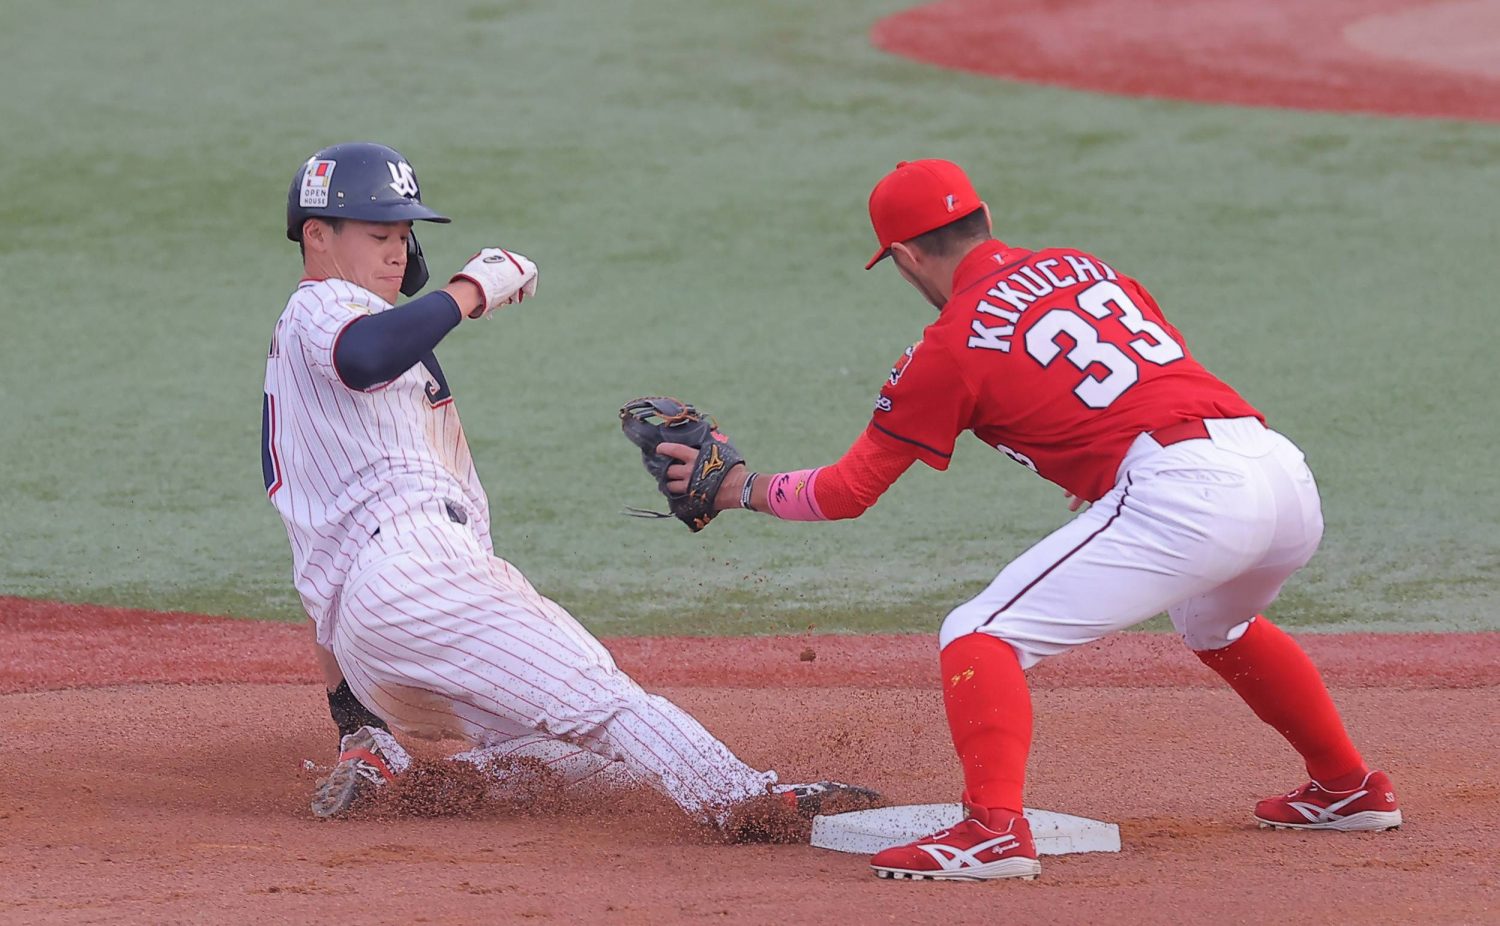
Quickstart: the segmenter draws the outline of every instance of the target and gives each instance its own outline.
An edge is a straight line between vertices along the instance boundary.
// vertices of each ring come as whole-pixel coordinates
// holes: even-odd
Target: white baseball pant
[[[949,613],[940,633],[941,646],[975,630],[995,636],[1014,646],[1023,668],[1165,612],[1192,650],[1219,649],[1238,639],[1251,619],[1275,599],[1287,578],[1309,561],[1321,540],[1323,524],[1317,487],[1298,447],[1252,418],[1207,420],[1209,439],[1189,440],[1163,447],[1146,433],[1135,440],[1121,465],[1117,485],[1090,508],[1012,561],[982,593]]]
[[[692,717],[666,699],[647,693],[617,667],[606,649],[559,605],[539,594],[515,566],[488,553],[468,527],[440,519],[405,529],[385,525],[357,556],[339,600],[332,647],[355,695],[399,732],[432,739],[456,735],[479,747],[492,747],[537,734],[580,746],[653,786],[697,818],[721,820],[725,807],[765,792],[777,775],[748,767]],[[579,765],[578,775],[593,774]]]

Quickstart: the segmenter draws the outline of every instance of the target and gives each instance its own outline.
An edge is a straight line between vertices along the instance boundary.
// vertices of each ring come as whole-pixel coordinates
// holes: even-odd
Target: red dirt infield
[[[1123,853],[1046,859],[1040,882],[975,885],[889,883],[872,878],[863,859],[800,846],[717,845],[652,793],[532,812],[496,810],[465,817],[318,822],[306,810],[313,778],[302,761],[329,762],[335,739],[301,626],[0,599],[0,864],[0,923],[464,922],[963,922],[1003,914],[1013,922],[1472,923],[1500,921],[1500,786],[1494,761],[1500,738],[1492,718],[1500,687],[1500,634],[1306,635],[1301,640],[1321,666],[1357,740],[1397,781],[1408,823],[1384,835],[1257,831],[1248,816],[1254,800],[1304,779],[1296,756],[1176,641],[1161,635],[1125,634],[1054,660],[1033,672],[1038,724],[1028,803],[1120,823]],[[778,768],[787,779],[830,776],[877,786],[898,802],[952,801],[960,788],[935,678],[933,638],[919,635],[726,639],[634,638],[609,642],[619,661],[645,685],[685,705],[752,764]],[[457,744],[417,745],[433,756]]]
[[[1203,0],[1054,0],[1027,3],[992,0],[940,0],[885,17],[872,28],[872,42],[886,51],[949,68],[1020,81],[1119,94],[1203,102],[1475,120],[1500,120],[1500,5],[1482,0],[1273,0],[1210,3]]]

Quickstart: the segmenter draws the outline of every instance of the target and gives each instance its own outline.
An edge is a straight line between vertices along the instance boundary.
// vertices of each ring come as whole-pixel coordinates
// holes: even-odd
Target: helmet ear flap
[[[422,249],[413,230],[407,239],[407,262],[400,288],[400,292],[408,297],[413,296],[421,290],[427,283],[429,279],[429,274]]]

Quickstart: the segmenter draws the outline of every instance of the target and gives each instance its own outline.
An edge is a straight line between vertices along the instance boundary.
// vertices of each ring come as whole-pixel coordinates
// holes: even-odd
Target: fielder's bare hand
[[[666,488],[673,494],[686,493],[699,453],[697,449],[686,445],[668,442],[657,444],[656,452],[679,461],[668,468]],[[740,507],[741,494],[747,473],[745,465],[741,463],[734,466],[724,480],[715,496],[714,506],[717,511]]]

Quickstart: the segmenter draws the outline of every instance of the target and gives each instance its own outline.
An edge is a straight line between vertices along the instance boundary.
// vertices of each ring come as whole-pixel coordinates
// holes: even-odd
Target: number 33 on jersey
[[[913,446],[926,464],[945,470],[959,434],[970,429],[986,443],[1084,499],[1098,499],[1114,484],[1118,466],[1131,442],[1142,432],[1192,418],[1260,417],[1246,401],[1197,363],[1145,288],[1090,254],[1065,248],[1031,252],[994,242],[971,253],[957,268],[952,297],[918,343],[901,358],[882,390],[868,431],[875,441]]]

